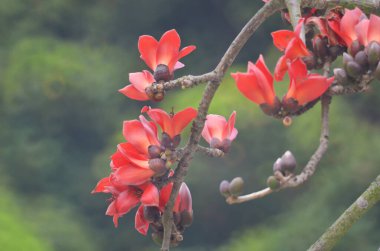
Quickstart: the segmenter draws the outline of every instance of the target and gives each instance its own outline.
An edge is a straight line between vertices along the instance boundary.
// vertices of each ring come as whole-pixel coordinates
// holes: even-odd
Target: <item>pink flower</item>
[[[211,114],[207,115],[205,125],[203,129],[202,134],[203,138],[209,143],[211,148],[217,148],[225,152],[227,152],[232,142],[236,137],[239,131],[234,127],[235,121],[236,112],[234,111],[227,122],[223,116]]]
[[[153,75],[148,71],[145,70],[141,72],[130,73],[129,76],[129,80],[131,84],[130,84],[119,90],[119,92],[132,99],[133,99],[141,101],[149,100],[150,99],[147,95],[145,91],[146,88],[152,85],[155,81]]]
[[[371,42],[375,42],[380,43],[380,33],[379,29],[380,25],[380,17],[372,14],[371,13],[369,21],[368,19],[363,19],[357,24],[355,28],[360,44],[366,46]]]

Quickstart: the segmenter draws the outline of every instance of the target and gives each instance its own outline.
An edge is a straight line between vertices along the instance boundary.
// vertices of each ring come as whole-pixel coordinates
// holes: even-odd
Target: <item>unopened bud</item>
[[[171,138],[166,132],[162,132],[161,143],[162,146],[166,148],[171,148],[172,142]]]
[[[164,92],[165,91],[161,91],[161,92],[154,93],[153,96],[152,100],[158,102],[163,100],[165,95]]]
[[[192,224],[193,220],[193,212],[191,211],[192,212],[186,211],[182,211],[180,217],[181,215],[180,219],[181,218],[180,224],[184,227],[188,227]]]
[[[362,68],[359,64],[354,61],[349,61],[351,62],[348,62],[345,68],[347,75],[353,78],[355,78],[359,77],[362,73],[363,69]]]
[[[179,145],[181,141],[181,135],[179,134],[175,136],[174,136],[172,140],[172,149],[174,149],[179,146]]]
[[[144,218],[150,223],[159,221],[160,217],[161,217],[160,212],[158,208],[159,207],[151,206],[144,206],[144,212],[143,210],[144,216]]]
[[[286,151],[281,158],[282,168],[283,171],[294,172],[295,168],[296,168],[297,164],[296,160],[294,156],[290,151]]]
[[[149,99],[153,100],[154,96],[154,92],[152,91],[151,87],[147,87],[146,89],[145,87],[145,91],[146,95],[150,98]]]
[[[379,80],[380,80],[380,62],[379,62],[374,72],[374,76]]]
[[[366,53],[363,49],[362,51],[360,51],[356,54],[354,58],[357,63],[363,68],[361,69],[368,69],[368,58]]]
[[[302,59],[303,61],[306,65],[308,70],[311,70],[315,68],[317,63],[317,61],[314,55],[310,55],[312,56],[303,57]]]
[[[160,158],[153,158],[155,159],[151,159],[148,161],[149,167],[150,169],[154,171],[156,176],[160,176],[166,173],[167,170],[166,165],[166,161]]]
[[[244,185],[244,182],[242,178],[240,177],[236,177],[231,181],[229,185],[229,189],[230,193],[234,196],[238,196],[242,194]]]
[[[354,57],[359,51],[363,49],[363,48],[358,40],[354,40],[356,41],[353,41],[351,45],[348,49],[349,54]]]
[[[229,197],[231,194],[229,188],[230,183],[226,180],[224,180],[220,183],[219,188],[219,190],[222,195],[226,197]]]
[[[314,38],[314,51],[317,56],[323,60],[325,59],[328,54],[328,49],[326,45],[326,41],[324,39],[317,36],[317,37]]]
[[[340,84],[343,85],[347,84],[348,80],[348,78],[347,74],[345,70],[341,68],[335,68],[334,71],[335,80]]]
[[[275,173],[276,171],[280,171],[280,172],[282,171],[282,167],[281,158],[278,158],[274,164],[273,165],[273,172]]]
[[[280,186],[280,182],[273,176],[269,176],[267,180],[267,185],[271,190],[275,190],[279,188]]]
[[[354,61],[354,59],[351,55],[347,53],[343,53],[343,65],[346,66],[349,62]]]
[[[158,146],[154,145],[150,145],[148,148],[148,153],[151,159],[152,158],[159,158],[161,154],[161,148]]]
[[[337,45],[333,46],[330,46],[328,50],[332,60],[333,61],[340,55],[342,54],[344,50],[341,46]]]
[[[168,66],[163,64],[159,64],[156,68],[154,72],[154,78],[157,82],[160,81],[168,81],[172,79],[172,75],[170,73]]]
[[[368,59],[368,63],[369,61],[370,66],[376,66],[378,63],[380,59],[380,45],[378,42],[374,41],[371,41],[367,48]]]

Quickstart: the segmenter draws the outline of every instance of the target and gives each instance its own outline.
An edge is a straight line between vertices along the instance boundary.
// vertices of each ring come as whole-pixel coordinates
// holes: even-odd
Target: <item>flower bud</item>
[[[327,57],[328,53],[328,49],[326,45],[326,41],[318,36],[314,38],[313,43],[314,47],[314,51],[317,56],[323,60]]]
[[[291,98],[285,99],[285,96],[282,102],[282,105],[285,111],[290,112],[295,112],[300,109],[300,106],[298,105],[298,101],[293,98]]]
[[[242,194],[244,185],[244,182],[242,178],[240,177],[236,177],[231,181],[229,185],[229,189],[230,193],[234,196],[238,196]]]
[[[360,51],[356,54],[354,58],[355,62],[356,62],[364,69],[368,69],[368,58],[366,53],[363,49],[362,51]]]
[[[231,194],[229,188],[230,183],[226,180],[223,180],[220,184],[219,189],[220,193],[225,197],[227,197],[231,196]]]
[[[345,69],[347,73],[347,75],[353,78],[355,78],[359,77],[362,73],[363,70],[359,64],[354,61],[351,61],[346,64]]]
[[[271,116],[277,114],[279,111],[281,107],[281,104],[278,98],[276,97],[275,96],[275,100],[273,105],[265,104],[267,103],[260,104],[260,107],[263,112],[267,115]]]
[[[166,173],[167,170],[166,165],[166,161],[160,158],[153,158],[155,159],[151,159],[147,162],[149,163],[149,168],[153,170],[156,174],[154,175],[159,176],[160,176]]]
[[[167,133],[163,132],[162,131],[161,144],[162,146],[166,148],[171,148],[172,142],[171,138]]]
[[[343,53],[343,64],[345,67],[348,63],[349,62],[353,61],[354,59],[351,55],[347,53]]]
[[[282,169],[284,172],[287,171],[293,173],[297,165],[296,159],[290,151],[286,151],[281,158],[282,168]]]
[[[167,81],[171,80],[173,76],[170,73],[168,66],[163,64],[159,64],[156,68],[154,72],[154,78],[157,82],[160,81]]]
[[[370,66],[376,66],[378,63],[380,59],[380,45],[378,42],[374,41],[371,41],[367,48],[368,59],[368,63],[369,61]]]
[[[339,84],[343,85],[347,84],[348,80],[348,78],[347,74],[345,70],[341,68],[335,68],[334,71],[334,75],[335,79]]]
[[[374,72],[374,77],[378,79],[379,81],[380,79],[380,62],[379,62]]]
[[[356,41],[353,41],[351,45],[348,49],[349,55],[350,53],[353,58],[357,53],[358,52],[364,48],[361,46],[359,41],[358,40],[354,40]]]
[[[179,145],[181,141],[181,135],[179,134],[175,136],[174,136],[172,140],[172,149],[174,149],[179,146]]]
[[[148,153],[151,159],[152,158],[159,158],[161,154],[161,148],[158,146],[154,145],[150,145],[148,148]]]
[[[193,221],[193,212],[191,211],[192,212],[187,211],[183,211],[180,216],[181,220],[180,223],[183,227],[187,227],[191,226],[191,225]]]
[[[278,158],[274,164],[273,165],[273,173],[277,172],[275,171],[280,171],[281,173],[282,169],[282,163],[281,158]]]
[[[160,217],[161,217],[160,212],[158,208],[159,207],[151,206],[144,206],[144,212],[143,210],[144,218],[150,223],[159,221]]]
[[[333,46],[330,46],[328,49],[330,55],[332,60],[333,61],[340,55],[342,54],[344,50],[341,46],[337,45]]]
[[[269,176],[267,180],[267,184],[268,186],[271,190],[275,190],[279,188],[280,186],[280,184],[278,180],[273,176]]]
[[[303,61],[306,65],[308,70],[310,70],[314,69],[317,63],[317,61],[314,55],[310,55],[312,56],[303,57],[302,59]]]
[[[145,92],[146,94],[149,98],[149,99],[153,100],[154,98],[154,93],[150,87],[146,87],[148,88],[145,88]],[[154,84],[155,83],[151,84],[154,85]]]

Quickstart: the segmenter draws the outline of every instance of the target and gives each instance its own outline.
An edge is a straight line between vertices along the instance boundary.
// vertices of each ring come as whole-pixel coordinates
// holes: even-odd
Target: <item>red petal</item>
[[[304,23],[305,19],[304,18],[300,18],[298,21],[298,22],[295,28],[294,29],[295,36],[300,37],[300,34],[302,30]]]
[[[157,65],[159,64],[163,64],[168,66],[171,73],[173,71],[174,67],[176,61],[178,61],[179,51],[181,41],[179,36],[176,30],[172,29],[164,33],[161,38],[158,44],[157,53]]]
[[[260,55],[257,61],[256,60],[256,65],[257,67],[264,75],[266,78],[268,84],[269,82],[269,87],[271,88],[272,92],[274,92],[273,83],[273,77],[271,73],[267,67],[264,60],[263,56],[260,53]]]
[[[277,62],[274,72],[274,76],[276,81],[282,81],[283,78],[288,69],[287,61],[288,61],[287,57],[284,55],[282,56],[281,56]]]
[[[368,44],[367,36],[368,38],[369,25],[370,21],[366,19],[363,20],[357,24],[355,28],[360,45],[361,44],[365,46]]]
[[[193,108],[189,107],[177,113],[176,112],[172,119],[172,126],[173,130],[172,135],[168,134],[172,137],[173,137],[181,133],[186,126],[197,116],[197,110]]]
[[[152,121],[148,121],[144,116],[140,115],[139,118],[145,130],[145,131],[150,143],[153,145],[160,145],[160,143],[158,139],[158,132],[156,124]]]
[[[127,213],[133,208],[140,202],[139,198],[137,197],[135,192],[134,189],[129,189],[120,193],[115,200],[115,207],[119,215],[123,215]]]
[[[340,34],[345,42],[346,42],[347,47],[350,47],[352,42],[357,39],[357,35],[355,29],[355,27],[363,17],[364,13],[358,8],[357,7],[353,10],[350,10],[346,9],[344,15],[341,20],[340,25]]]
[[[305,44],[304,43],[299,37],[295,37],[289,42],[288,46],[285,51],[285,56],[291,60],[293,60],[299,57],[304,57],[310,55],[310,53],[307,49]]]
[[[117,151],[111,156],[111,161],[110,165],[113,170],[120,167],[121,166],[127,165],[129,162],[124,156],[121,152]]]
[[[292,39],[295,37],[295,33],[293,31],[287,30],[280,30],[271,33],[273,40],[274,45],[281,51],[284,51],[287,47],[291,39]]]
[[[146,206],[159,206],[159,192],[157,188],[154,184],[150,183],[149,184],[144,190],[143,194],[141,198],[141,203],[145,205]]]
[[[374,41],[380,43],[380,30],[379,32],[380,26],[380,17],[375,15],[371,14],[369,23],[368,34],[368,43]]]
[[[295,98],[298,102],[299,105],[303,105],[320,97],[329,87],[332,83],[333,82],[333,78],[326,79],[325,77],[321,76],[311,76],[300,84],[301,85],[297,85],[295,93]]]
[[[240,92],[247,98],[253,102],[257,104],[261,104],[265,103],[265,100],[264,95],[261,88],[255,75],[251,73],[232,73],[231,75],[235,80],[237,86]]]
[[[105,193],[109,193],[112,192],[108,189],[106,188],[112,186],[111,181],[110,183],[110,178],[108,177],[104,177],[106,178],[101,179],[97,184],[95,188],[93,189],[91,193],[97,193],[101,192]]]
[[[141,57],[149,67],[153,70],[155,70],[156,66],[157,66],[156,57],[158,47],[158,43],[156,39],[151,36],[145,35],[139,37],[138,46],[139,51],[141,55]]]
[[[169,135],[173,134],[172,123],[170,116],[164,111],[161,109],[155,108],[157,109],[150,109],[146,111],[150,118],[154,121],[161,127],[162,131],[168,133]]]
[[[130,164],[130,162],[140,167],[148,168],[149,167],[148,162],[148,156],[145,154],[143,154],[136,149],[133,145],[127,142],[128,143],[121,143],[117,145],[117,148],[124,158],[128,160],[124,165],[124,166]]]
[[[296,82],[297,83],[307,78],[307,73],[308,73],[306,64],[300,59],[297,59],[291,63],[289,67],[289,74],[290,78],[294,79]]]
[[[106,213],[106,215],[111,216],[113,216],[113,222],[115,227],[118,227],[118,220],[119,216],[116,209],[115,205],[115,201],[112,201],[110,205],[108,207]]]
[[[138,209],[135,216],[135,229],[140,233],[144,235],[146,235],[148,231],[149,227],[149,223],[144,217],[144,212],[143,214],[144,206],[141,205]]]
[[[144,183],[150,180],[150,178],[154,175],[154,171],[148,168],[144,168],[132,165],[128,165],[128,166],[121,167],[114,172],[113,175],[113,179],[114,177],[116,183],[122,185],[139,185]]]
[[[151,137],[147,135],[147,133],[143,125],[140,121],[136,120],[131,120],[127,121],[124,121],[123,126],[123,135],[127,141],[133,145],[138,151],[147,155],[148,147],[153,144],[156,144],[156,141],[151,142]]]
[[[123,94],[129,98],[136,100],[142,101],[149,100],[149,98],[146,94],[144,90],[144,92],[141,92],[138,90],[132,85],[128,85],[118,91]]]
[[[232,141],[233,140],[236,138],[238,132],[236,128],[234,127],[235,125],[236,115],[236,111],[232,111],[234,112],[230,115],[229,121],[228,119],[227,130],[227,138]]]
[[[160,198],[159,207],[162,212],[164,210],[166,205],[168,202],[172,191],[173,183],[169,183],[160,190]],[[180,197],[177,195],[173,209],[174,212],[179,212]]]
[[[180,59],[186,56],[192,52],[196,49],[196,46],[192,45],[190,46],[184,47],[179,53],[179,59]]]
[[[143,72],[139,72],[131,73],[129,75],[129,80],[132,85],[138,90],[141,92],[145,92],[146,87],[150,86],[151,84],[155,82],[154,77],[149,71],[144,70]]]

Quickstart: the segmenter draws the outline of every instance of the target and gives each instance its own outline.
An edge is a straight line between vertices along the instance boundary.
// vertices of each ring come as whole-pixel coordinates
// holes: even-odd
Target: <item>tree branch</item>
[[[380,201],[380,174],[376,179],[356,201],[335,221],[333,225],[328,228],[319,239],[307,251],[326,251],[331,250],[335,245],[346,233],[352,226],[358,220],[370,209],[378,202]]]
[[[164,235],[161,251],[168,251],[170,246],[171,233],[173,220],[172,212],[177,195],[181,184],[186,174],[192,157],[197,148],[208,110],[210,104],[221,82],[222,77],[224,76],[227,70],[231,65],[242,48],[248,40],[257,29],[266,19],[277,11],[281,9],[283,3],[279,0],[272,0],[264,5],[251,19],[244,27],[231,44],[215,69],[216,78],[209,81],[204,92],[202,99],[199,105],[197,116],[193,122],[191,132],[190,138],[184,150],[184,153],[177,166],[174,176],[174,182],[171,194],[163,215]]]

